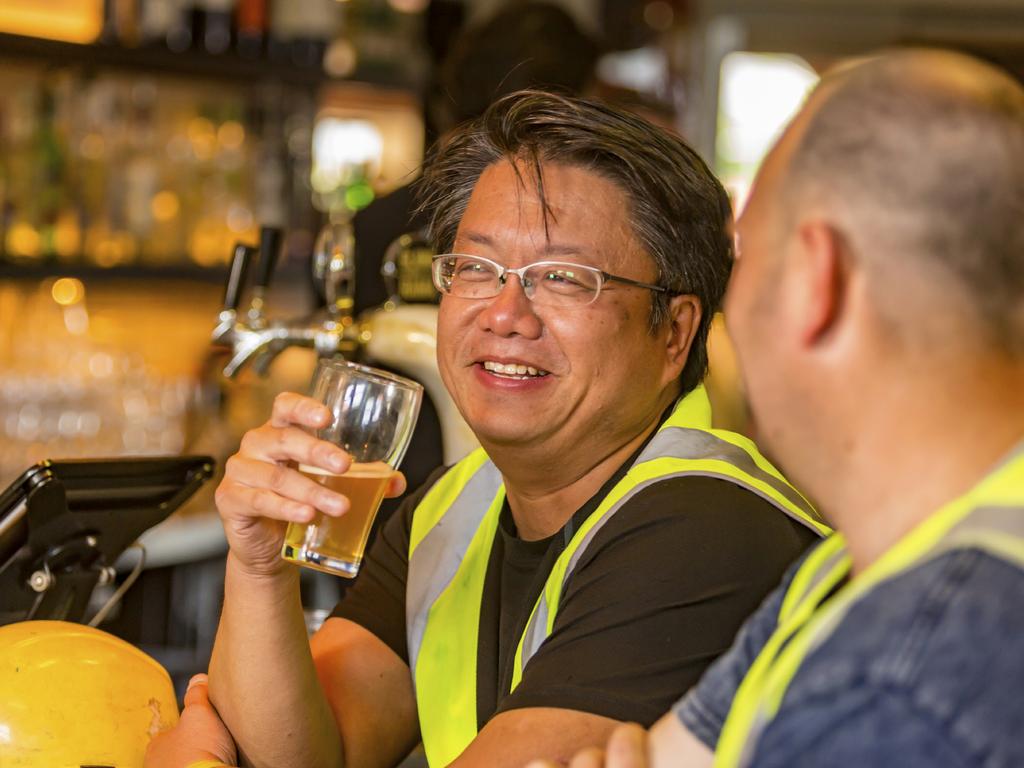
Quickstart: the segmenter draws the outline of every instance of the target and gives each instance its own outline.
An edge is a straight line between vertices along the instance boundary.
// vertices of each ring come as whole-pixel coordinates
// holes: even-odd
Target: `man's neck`
[[[865,570],[907,534],[949,502],[966,493],[994,469],[1024,437],[1024,370],[1007,377],[1005,370],[987,372],[976,368],[971,375],[916,397],[888,398],[888,408],[875,408],[882,399],[865,398],[874,416],[861,422],[850,442],[852,446],[842,465],[834,468],[833,478],[843,477],[827,510],[831,522],[845,535],[856,574]]]
[[[507,452],[496,450],[488,453],[501,471],[505,483],[506,495],[519,536],[525,540],[538,540],[552,535],[563,528],[575,512],[591,498],[644,442],[660,424],[661,416],[672,398],[667,398],[637,433],[598,446],[580,445],[569,451],[538,446],[531,451],[521,447]]]

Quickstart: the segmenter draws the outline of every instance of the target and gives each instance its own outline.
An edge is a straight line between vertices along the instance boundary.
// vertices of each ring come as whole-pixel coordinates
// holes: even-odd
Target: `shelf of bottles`
[[[260,384],[253,375],[225,384],[209,351],[209,334],[220,305],[224,270],[235,241],[256,242],[260,225],[278,225],[287,232],[274,289],[275,309],[294,314],[308,309],[307,269],[315,238],[328,215],[362,206],[374,194],[404,180],[422,155],[422,131],[414,82],[426,69],[418,55],[416,1],[327,0],[1,0],[0,16],[0,488],[38,459],[199,452],[222,456],[270,405],[259,399],[283,388],[301,388],[303,382]],[[372,166],[377,190],[363,171]]]
[[[72,69],[48,71],[8,66],[0,71],[0,89],[8,95],[0,119],[0,250],[6,263],[24,266],[48,264],[105,268],[141,265],[159,268],[188,264],[205,269],[222,264],[235,240],[253,239],[258,222],[285,222],[308,217],[311,204],[308,188],[309,149],[313,115],[312,95],[277,88],[231,89],[190,81],[113,73],[88,74]]]
[[[0,156],[0,276],[113,273],[122,275],[219,276],[236,240],[253,240],[259,224],[279,224],[295,234],[285,251],[308,252],[320,219],[310,181],[312,140],[320,87],[362,73],[390,88],[415,76],[401,67],[415,66],[417,57],[400,55],[413,49],[416,18],[379,4],[322,0],[97,0],[91,17],[84,1],[81,23],[61,41],[6,33],[0,17]],[[11,0],[36,9],[35,0]]]

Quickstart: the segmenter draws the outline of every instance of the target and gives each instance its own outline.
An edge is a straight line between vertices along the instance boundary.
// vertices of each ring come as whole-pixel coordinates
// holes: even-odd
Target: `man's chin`
[[[518,417],[509,414],[503,417],[490,413],[487,417],[478,419],[467,419],[468,424],[482,446],[488,450],[495,448],[501,449],[529,447],[537,444],[543,440],[544,432],[540,425],[535,425],[523,422],[521,413]]]
[[[489,425],[485,427],[471,427],[479,442],[486,448],[520,448],[536,444],[539,440],[537,435],[521,428],[503,428]]]

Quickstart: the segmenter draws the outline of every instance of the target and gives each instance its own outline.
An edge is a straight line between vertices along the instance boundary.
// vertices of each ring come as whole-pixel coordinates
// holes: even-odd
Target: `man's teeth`
[[[530,366],[519,364],[505,364],[498,362],[490,361],[486,361],[482,364],[485,370],[502,375],[523,377],[530,376],[534,377],[548,375],[547,371],[541,370]]]

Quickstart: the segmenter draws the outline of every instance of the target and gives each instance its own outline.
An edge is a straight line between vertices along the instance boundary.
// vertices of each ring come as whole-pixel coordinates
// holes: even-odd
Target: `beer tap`
[[[266,313],[267,294],[282,241],[281,229],[266,227],[261,229],[257,278],[253,287],[249,308],[242,319],[238,314],[239,297],[256,249],[241,243],[235,246],[225,294],[224,305],[212,335],[214,343],[230,348],[232,355],[222,372],[229,378],[236,376],[243,366],[251,362],[256,373],[264,375],[275,357],[289,346],[313,347],[322,358],[337,355],[352,357],[359,349],[358,333],[352,318],[352,269],[353,259],[350,227],[338,224],[342,231],[337,243],[324,258],[318,245],[314,268],[316,275],[320,261],[325,296],[329,299],[326,309],[307,318],[285,321],[269,320]]]
[[[213,336],[214,343],[228,348],[232,354],[222,373],[230,378],[235,376],[248,363],[262,376],[278,353],[290,346],[313,347],[320,357],[340,356],[382,366],[422,382],[438,412],[441,424],[445,464],[456,462],[476,446],[475,437],[462,418],[442,382],[436,363],[436,332],[438,309],[430,276],[431,248],[420,235],[401,236],[389,250],[382,271],[393,296],[381,307],[364,312],[357,323],[354,319],[354,249],[351,222],[346,216],[331,221],[318,236],[312,259],[313,276],[327,305],[309,318],[284,322],[270,319],[266,315],[267,292],[282,238],[279,230],[262,229],[259,249],[243,244],[235,245],[224,301]],[[258,257],[258,273],[247,312],[237,312],[248,272]]]
[[[220,345],[231,344],[231,336],[235,326],[239,301],[247,278],[248,271],[257,252],[254,247],[238,242],[235,246],[226,285],[222,309],[218,317],[218,322],[212,334],[214,343]]]
[[[256,282],[253,288],[249,309],[247,314],[249,329],[260,330],[267,327],[265,312],[266,295],[281,248],[282,240],[282,229],[266,226],[261,228],[260,235],[258,274]]]

